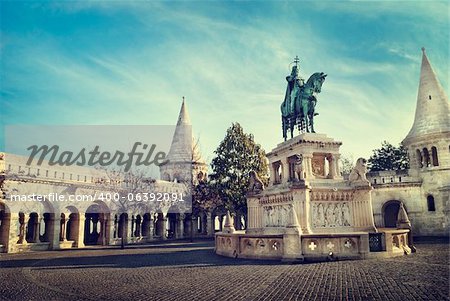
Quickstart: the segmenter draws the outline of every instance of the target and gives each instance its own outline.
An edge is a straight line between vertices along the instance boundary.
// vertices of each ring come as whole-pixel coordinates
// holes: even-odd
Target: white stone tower
[[[161,179],[167,181],[187,183],[194,183],[198,180],[198,176],[201,171],[202,177],[206,179],[207,166],[200,153],[198,146],[198,141],[194,139],[192,132],[192,125],[184,97],[182,103],[177,123],[172,142],[167,158],[170,162],[160,167],[160,171]]]
[[[416,175],[423,172],[441,170],[450,168],[450,110],[448,98],[439,81],[428,59],[424,48],[421,49],[423,53],[416,109],[414,122],[410,131],[403,141],[404,146],[407,148],[410,158],[411,174]]]
[[[415,177],[421,184],[418,196],[405,204],[413,213],[412,225],[422,235],[448,235],[450,228],[450,110],[448,98],[431,66],[423,47],[423,53],[419,86],[418,91],[416,111],[413,126],[403,142],[408,152],[410,160],[410,166],[409,175]]]

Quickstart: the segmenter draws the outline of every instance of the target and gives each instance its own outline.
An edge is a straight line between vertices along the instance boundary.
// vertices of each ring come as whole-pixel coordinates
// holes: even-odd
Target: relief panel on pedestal
[[[318,228],[348,227],[352,226],[351,211],[350,207],[348,202],[312,202],[311,211],[311,223],[313,227]]]

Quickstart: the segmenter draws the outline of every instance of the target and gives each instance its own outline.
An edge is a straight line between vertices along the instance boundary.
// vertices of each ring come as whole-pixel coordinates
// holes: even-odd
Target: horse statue
[[[314,116],[319,114],[315,112],[315,108],[317,101],[315,94],[320,93],[322,85],[327,75],[322,72],[317,72],[311,75],[304,85],[297,77],[297,66],[293,66],[291,75],[286,78],[288,82],[288,87],[286,93],[285,99],[281,105],[283,137],[286,142],[288,128],[290,132],[293,139],[293,132],[296,125],[298,126],[299,131],[315,133],[314,126]]]

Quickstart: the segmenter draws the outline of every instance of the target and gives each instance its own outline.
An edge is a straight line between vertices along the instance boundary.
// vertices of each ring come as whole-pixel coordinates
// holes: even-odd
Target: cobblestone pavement
[[[5,300],[449,300],[449,243],[427,243],[417,244],[418,252],[409,256],[387,259],[348,261],[306,264],[284,264],[277,262],[231,259],[218,256],[213,254],[213,241],[201,241],[193,243],[177,242],[130,247],[124,250],[112,248],[58,251],[21,254],[0,254],[0,299]]]

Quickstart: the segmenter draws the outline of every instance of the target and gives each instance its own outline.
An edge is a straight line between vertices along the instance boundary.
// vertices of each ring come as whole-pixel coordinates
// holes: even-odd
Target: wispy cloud
[[[162,2],[119,2],[114,4],[94,1],[70,3],[53,2],[41,4],[38,9],[29,7],[36,4],[21,4],[20,8],[10,4],[2,9],[2,63],[1,104],[4,123],[99,124],[175,124],[182,96],[186,96],[195,134],[201,137],[202,152],[209,160],[231,122],[239,121],[267,151],[281,141],[280,106],[284,96],[289,63],[296,54],[300,55],[301,75],[306,78],[313,72],[322,71],[329,74],[319,97],[317,129],[344,141],[343,151],[364,157],[385,138],[396,144],[405,136],[412,122],[420,61],[420,47],[424,45],[433,49],[430,56],[439,76],[448,73],[448,34],[434,38],[433,32],[442,32],[449,24],[441,18],[443,5],[439,3],[423,10],[423,15],[413,12],[413,8],[422,9],[423,5],[409,5],[402,11],[403,4],[334,3],[318,4],[309,2],[306,10],[304,3],[294,2],[193,3],[177,2],[177,8]],[[411,22],[421,24],[420,19],[428,22],[424,28],[411,30]],[[345,14],[351,14],[354,19],[342,19]],[[444,87],[448,86],[448,78],[442,78]],[[437,19],[429,18],[439,9]]]

